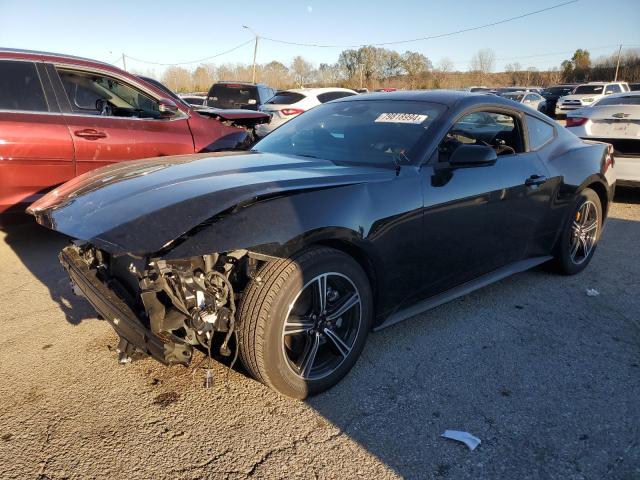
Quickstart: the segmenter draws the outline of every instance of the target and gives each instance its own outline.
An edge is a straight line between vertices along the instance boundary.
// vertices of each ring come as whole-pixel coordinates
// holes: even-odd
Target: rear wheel
[[[294,257],[267,263],[257,274],[247,287],[240,309],[239,320],[241,336],[240,355],[243,363],[253,377],[281,393],[300,399],[322,392],[339,382],[352,368],[360,354],[371,326],[372,312],[372,296],[367,276],[357,262],[342,252],[331,248],[315,247],[302,252]]]
[[[600,236],[602,225],[602,208],[599,196],[592,190],[587,188],[579,194],[572,213],[567,222],[562,233],[556,256],[556,263],[562,274],[572,275],[580,272],[587,266],[593,256]]]

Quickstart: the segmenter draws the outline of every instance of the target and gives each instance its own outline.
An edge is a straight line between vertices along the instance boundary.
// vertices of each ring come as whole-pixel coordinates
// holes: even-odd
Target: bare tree
[[[495,67],[495,53],[490,49],[481,49],[473,56],[470,63],[471,67],[471,70],[478,72],[484,76],[493,71]]]
[[[214,65],[210,64],[203,65],[199,65],[192,74],[192,83],[194,91],[208,91],[211,86],[215,81],[215,69]]]
[[[192,85],[191,74],[188,69],[176,66],[172,66],[167,68],[162,77],[162,82],[170,89],[177,92],[187,92],[192,90]]]
[[[261,67],[261,80],[272,87],[279,88],[289,85],[292,82],[289,74],[289,70],[283,63],[276,61],[271,61],[271,62]]]
[[[424,55],[416,52],[406,51],[402,56],[403,66],[409,80],[409,84],[412,89],[416,87],[418,79],[428,72],[432,67],[431,61]]]
[[[296,56],[293,60],[291,67],[295,82],[301,87],[311,79],[311,75],[313,71],[313,65],[300,56]]]

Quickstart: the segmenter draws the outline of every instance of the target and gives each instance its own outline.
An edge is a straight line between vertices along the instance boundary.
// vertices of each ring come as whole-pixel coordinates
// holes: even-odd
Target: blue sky
[[[462,0],[456,1],[412,0],[348,2],[327,0],[218,2],[195,0],[172,1],[158,0],[92,2],[71,0],[67,1],[0,0],[0,46],[60,52],[113,62],[124,52],[129,56],[162,63],[184,62],[216,54],[254,38],[242,25],[248,25],[262,36],[303,43],[360,44],[394,41],[444,33],[488,23],[558,4],[564,0],[517,1],[509,0]],[[471,57],[479,48],[491,48],[496,54],[498,71],[508,62],[519,61],[523,67],[534,66],[541,69],[558,64],[577,48],[589,48],[593,57],[613,52],[620,43],[640,49],[640,0],[581,0],[576,3],[505,24],[449,37],[394,46],[397,51],[411,50],[423,53],[435,64],[444,56],[453,60],[457,69],[466,70]],[[258,53],[258,62],[263,63],[274,59],[289,64],[294,55],[301,55],[316,65],[321,62],[334,63],[342,49],[290,46],[261,40]],[[253,47],[251,43],[231,53],[215,59],[212,63],[235,62],[248,63],[252,61]],[[159,73],[165,68],[128,60],[128,67],[141,71],[152,69]]]

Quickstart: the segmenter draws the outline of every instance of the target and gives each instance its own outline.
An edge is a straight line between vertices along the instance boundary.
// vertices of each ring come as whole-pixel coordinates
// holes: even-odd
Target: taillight
[[[296,115],[303,113],[304,111],[303,109],[289,108],[284,108],[286,109],[281,109],[280,111],[282,114],[287,116]]]
[[[588,118],[580,117],[567,117],[566,120],[566,127],[572,127],[584,125],[587,122]]]

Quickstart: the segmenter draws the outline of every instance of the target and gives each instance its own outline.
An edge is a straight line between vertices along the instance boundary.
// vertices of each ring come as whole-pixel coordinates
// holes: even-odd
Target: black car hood
[[[180,156],[124,162],[89,172],[73,179],[49,193],[28,208],[28,212],[34,215],[39,223],[77,239],[88,241],[112,253],[130,253],[142,255],[159,251],[168,243],[221,213],[237,205],[261,199],[266,196],[373,181],[381,181],[393,177],[393,170],[384,168],[341,166],[325,160],[252,152],[229,152]]]

